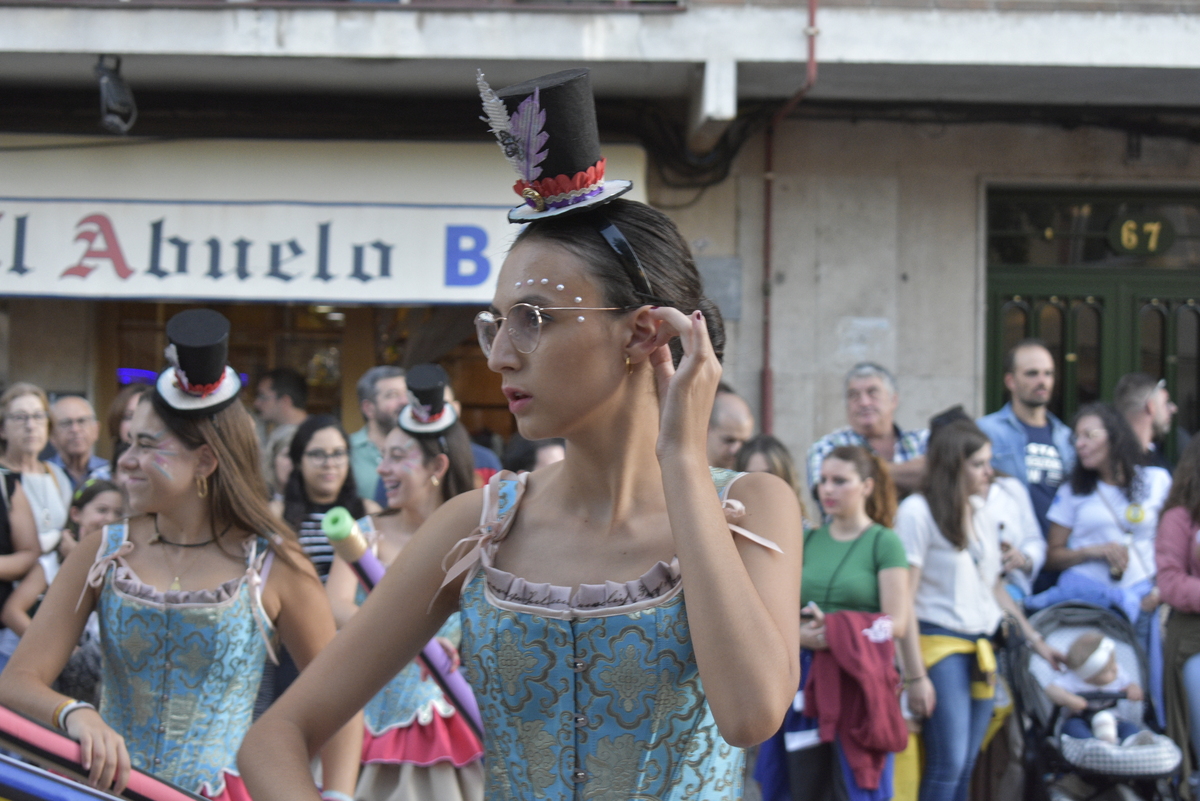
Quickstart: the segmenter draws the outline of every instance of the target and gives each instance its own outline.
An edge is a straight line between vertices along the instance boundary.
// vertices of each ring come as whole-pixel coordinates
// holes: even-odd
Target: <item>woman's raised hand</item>
[[[83,768],[89,771],[88,783],[91,787],[106,791],[111,787],[113,793],[120,794],[128,784],[131,767],[131,761],[123,738],[114,730],[106,724],[95,710],[82,708],[71,713],[66,720],[67,735],[80,743],[80,759]]]
[[[657,446],[658,459],[678,454],[693,445],[703,451],[711,412],[722,370],[713,350],[703,313],[697,311],[688,316],[671,307],[651,308],[651,314],[661,322],[656,340],[657,347],[649,359],[654,370],[660,407],[660,431]],[[684,355],[677,369],[673,364],[669,343],[676,336],[680,337]]]

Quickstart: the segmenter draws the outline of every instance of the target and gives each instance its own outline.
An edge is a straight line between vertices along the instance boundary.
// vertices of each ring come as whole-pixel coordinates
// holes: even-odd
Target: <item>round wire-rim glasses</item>
[[[496,338],[502,325],[507,323],[506,332],[515,349],[522,354],[529,354],[535,351],[540,341],[540,333],[544,322],[553,321],[553,317],[544,312],[563,311],[628,311],[623,307],[543,307],[533,304],[523,302],[512,305],[507,315],[498,315],[486,310],[479,313],[474,320],[479,342],[485,356],[489,358]]]

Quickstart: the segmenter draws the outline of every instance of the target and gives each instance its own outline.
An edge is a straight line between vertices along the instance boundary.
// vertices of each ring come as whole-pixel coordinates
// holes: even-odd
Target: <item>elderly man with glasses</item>
[[[110,466],[108,461],[95,455],[94,447],[99,435],[99,424],[93,407],[85,398],[75,395],[60,396],[51,406],[51,441],[57,452],[48,460],[64,469],[74,490],[91,478],[110,479]]]
[[[1114,389],[1114,405],[1129,423],[1140,443],[1150,465],[1162,467],[1168,470],[1173,469],[1159,444],[1170,433],[1173,418],[1178,409],[1171,400],[1165,379],[1157,379],[1145,373],[1135,372],[1121,376]]]

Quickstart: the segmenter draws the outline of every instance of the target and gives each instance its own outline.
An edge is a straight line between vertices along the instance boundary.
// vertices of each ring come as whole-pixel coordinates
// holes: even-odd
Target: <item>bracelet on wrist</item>
[[[68,702],[60,705],[56,710],[54,721],[55,727],[61,731],[66,731],[66,726],[67,718],[74,712],[84,708],[95,710],[95,707],[89,703],[72,699]]]
[[[916,682],[926,678],[928,674],[923,674],[920,676],[904,679],[903,682],[904,685],[909,685]]]

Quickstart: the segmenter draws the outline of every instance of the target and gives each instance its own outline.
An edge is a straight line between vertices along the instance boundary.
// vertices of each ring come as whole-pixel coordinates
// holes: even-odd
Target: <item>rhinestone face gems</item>
[[[549,279],[544,278],[540,280],[541,285],[546,285],[549,283]]]
[[[565,288],[563,284],[558,284],[555,288],[559,291],[563,291]]]
[[[579,322],[583,322],[585,321],[585,317],[581,315],[577,317],[577,319]]]
[[[582,298],[580,297],[576,297],[575,299],[575,303],[582,303]]]

